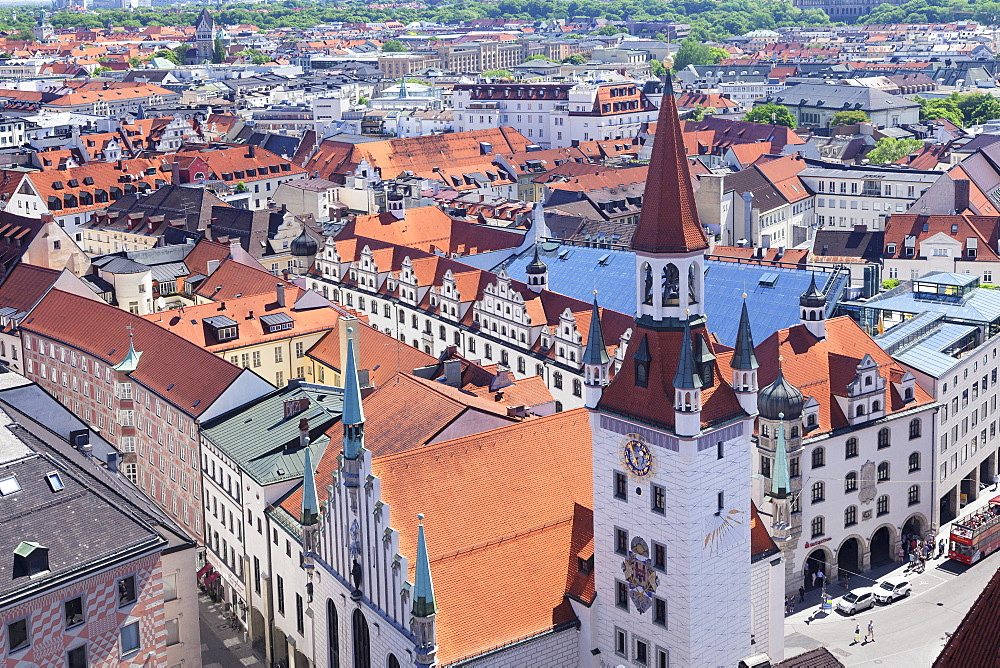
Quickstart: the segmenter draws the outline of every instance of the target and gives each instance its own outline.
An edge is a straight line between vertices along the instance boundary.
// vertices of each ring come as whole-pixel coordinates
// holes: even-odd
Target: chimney
[[[207,276],[211,275],[219,268],[220,261],[216,259],[209,259],[206,264]]]
[[[108,472],[117,474],[119,469],[118,464],[118,456],[119,456],[117,452],[109,452],[107,456],[106,464]],[[92,455],[88,451],[88,457]],[[89,444],[87,447],[90,448]]]
[[[969,208],[970,196],[970,181],[966,179],[956,179],[954,182],[954,209],[956,214],[961,214]]]
[[[181,184],[180,169],[178,161],[174,161],[171,165],[171,185],[177,186]]]
[[[241,249],[240,239],[237,237],[233,237],[229,239],[230,255],[231,257]]]
[[[456,388],[461,388],[462,383],[461,360],[452,358],[444,360],[444,374],[446,378],[446,384]]]
[[[299,422],[299,446],[305,448],[309,442],[309,422],[307,418],[301,418]]]
[[[251,159],[255,158],[255,145],[251,144],[247,146],[247,151],[246,158]]]
[[[276,286],[276,300],[279,307],[284,308],[286,305],[285,291],[285,287],[284,283],[277,283]]]

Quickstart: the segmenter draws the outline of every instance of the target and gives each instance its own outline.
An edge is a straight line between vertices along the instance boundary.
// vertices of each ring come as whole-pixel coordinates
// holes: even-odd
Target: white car
[[[846,614],[851,615],[873,607],[875,602],[875,590],[871,587],[855,589],[836,600],[836,609]]]
[[[879,603],[886,604],[893,602],[895,600],[909,596],[913,587],[907,578],[901,577],[890,577],[879,583],[875,589],[875,597]]]

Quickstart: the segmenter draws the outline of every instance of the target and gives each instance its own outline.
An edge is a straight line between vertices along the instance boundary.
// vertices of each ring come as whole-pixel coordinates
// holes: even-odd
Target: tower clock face
[[[635,478],[646,478],[652,471],[653,463],[653,457],[650,447],[643,437],[635,433],[626,435],[623,441],[621,455],[623,467]]]

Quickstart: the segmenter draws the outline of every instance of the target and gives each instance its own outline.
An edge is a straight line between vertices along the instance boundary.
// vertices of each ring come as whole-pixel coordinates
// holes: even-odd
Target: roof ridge
[[[449,552],[431,559],[432,563],[438,562],[487,547],[505,542],[520,537],[555,527],[573,521],[575,513],[570,514],[511,534],[506,534],[494,539]]]

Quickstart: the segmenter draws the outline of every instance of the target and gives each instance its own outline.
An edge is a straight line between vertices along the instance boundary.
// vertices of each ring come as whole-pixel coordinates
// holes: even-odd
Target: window
[[[616,606],[624,610],[628,610],[628,587],[626,583],[616,580]]]
[[[790,457],[789,460],[789,467],[790,477],[797,477],[800,475],[799,458],[797,457]]]
[[[67,652],[67,668],[88,668],[87,645],[81,645]]]
[[[852,505],[846,508],[844,515],[844,524],[845,528],[857,524],[857,506]]]
[[[134,575],[118,580],[118,601],[119,607],[130,605],[135,603],[137,599],[136,588],[136,577]]]
[[[821,536],[825,533],[824,528],[824,519],[822,516],[814,517],[811,523],[811,537],[816,538]]]
[[[627,659],[627,635],[625,631],[616,627],[615,630],[615,653],[621,656],[625,656]]]
[[[654,611],[653,620],[654,624],[665,627],[667,626],[667,610],[666,601],[660,598],[654,597]]]
[[[122,627],[120,632],[121,650],[122,655],[126,655],[139,650],[140,645],[139,621],[135,621]]]
[[[23,618],[7,624],[8,652],[12,653],[30,646],[30,641],[28,629],[28,618]]]
[[[653,566],[655,570],[666,571],[666,546],[654,541],[653,544]]]
[[[915,418],[910,421],[909,426],[909,438],[912,440],[921,437],[921,422],[919,418]]]
[[[857,472],[853,471],[846,474],[845,481],[845,493],[850,493],[858,490],[858,483]]]
[[[614,474],[614,494],[616,498],[624,500],[627,499],[627,479],[625,474],[616,471]]]
[[[656,668],[669,668],[669,654],[667,650],[658,647],[656,650]]]
[[[717,459],[724,459],[724,442],[720,440],[717,444]]]
[[[888,462],[883,462],[878,465],[877,472],[877,481],[880,482],[888,481],[890,478],[890,470]]]
[[[908,472],[912,473],[920,470],[920,452],[914,452],[909,455],[908,461]]]
[[[877,438],[877,444],[878,450],[890,446],[890,432],[888,428],[883,428],[879,430]]]
[[[912,506],[920,503],[920,490],[919,485],[911,485],[908,490],[908,505]]]
[[[333,600],[327,599],[327,633],[330,664],[331,668],[337,668],[341,665],[339,651],[339,625],[337,608]]]
[[[614,529],[615,533],[615,551],[620,554],[627,554],[628,550],[628,531],[617,527]]]
[[[852,457],[858,457],[858,440],[852,436],[851,438],[847,439],[847,443],[844,444],[844,459],[849,459]]]
[[[644,640],[634,637],[634,661],[640,665],[648,665],[648,642]]]
[[[816,481],[811,488],[811,499],[812,503],[816,503],[824,501],[825,497],[825,484],[821,481]]]
[[[304,602],[301,594],[296,594],[296,623],[298,634],[304,634]]]
[[[284,584],[283,579],[280,575],[276,575],[276,592],[277,600],[276,604],[279,614],[283,615],[285,614],[284,595]]]
[[[561,372],[554,372],[553,375],[553,386],[557,389],[562,389],[563,385],[562,375]],[[486,357],[489,357],[488,353]]]
[[[652,511],[657,513],[664,514],[665,512],[665,487],[654,484],[652,486]]]
[[[65,616],[65,625],[67,629],[74,627],[84,622],[84,615],[83,598],[80,596],[65,602],[64,606]]]
[[[812,452],[811,456],[812,468],[814,469],[823,467],[825,464],[825,452],[824,448],[820,447],[815,447]]]
[[[889,513],[889,495],[883,495],[878,498],[877,503],[877,515],[881,516]]]
[[[295,357],[300,358],[304,356],[304,342],[295,342]]]
[[[177,644],[180,642],[179,633],[179,622],[178,618],[176,618],[165,621],[166,637],[166,645],[169,646]]]

